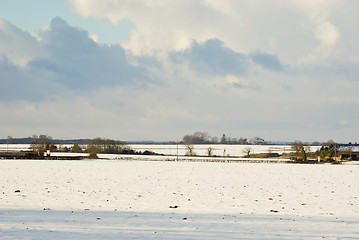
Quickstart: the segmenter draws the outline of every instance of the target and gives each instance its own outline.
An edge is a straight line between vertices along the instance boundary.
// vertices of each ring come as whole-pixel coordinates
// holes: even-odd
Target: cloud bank
[[[121,46],[117,45],[110,46],[98,44],[91,39],[87,31],[69,26],[62,18],[56,17],[52,21],[49,27],[39,33],[36,38],[27,33],[26,34],[10,23],[2,19],[2,37],[6,42],[2,41],[2,44],[6,50],[2,52],[2,57],[0,63],[0,69],[2,77],[0,94],[2,99],[42,99],[49,95],[60,94],[65,91],[81,90],[83,91],[97,89],[101,87],[111,87],[121,85],[127,85],[142,86],[152,81],[149,76],[145,68],[133,64],[126,52]],[[12,38],[16,39],[15,43],[12,43]],[[31,85],[33,90],[29,91]],[[24,46],[19,49],[19,45]],[[10,49],[5,47],[10,45]]]
[[[335,0],[325,1],[301,1],[297,0],[285,1],[268,0],[260,4],[249,1],[226,0],[219,3],[215,0],[177,1],[122,1],[114,0],[106,1],[106,4],[93,0],[86,1],[76,0],[69,0],[77,13],[85,17],[92,16],[102,18],[106,18],[115,24],[124,19],[132,21],[136,26],[128,42],[124,46],[137,54],[153,51],[159,49],[183,50],[189,47],[194,39],[201,42],[214,38],[220,39],[235,51],[247,53],[256,49],[260,49],[266,52],[275,53],[287,62],[313,61],[331,53],[332,49],[339,45],[342,34],[347,34],[349,29],[342,30],[350,20],[352,25],[354,20],[358,18],[352,10],[359,4],[354,0],[343,3]],[[343,16],[343,12],[348,12],[350,16]]]

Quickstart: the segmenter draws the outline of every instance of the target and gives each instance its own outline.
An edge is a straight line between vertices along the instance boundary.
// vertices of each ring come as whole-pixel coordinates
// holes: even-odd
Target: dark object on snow
[[[20,193],[20,190],[15,190],[15,193]]]

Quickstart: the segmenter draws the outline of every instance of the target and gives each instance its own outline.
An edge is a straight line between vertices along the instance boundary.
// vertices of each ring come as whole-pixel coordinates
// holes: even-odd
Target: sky
[[[330,139],[340,142],[359,142],[359,28],[359,0],[269,0],[265,1],[235,0],[108,0],[104,1],[92,0],[0,0],[0,138],[21,137],[44,134],[63,139],[100,137],[131,141],[153,140],[158,141],[175,141],[196,131],[205,131],[211,136],[228,136],[238,138],[261,137],[268,141],[326,141]]]

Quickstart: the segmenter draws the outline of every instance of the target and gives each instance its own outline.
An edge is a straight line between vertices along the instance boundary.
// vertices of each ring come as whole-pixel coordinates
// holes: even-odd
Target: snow
[[[292,152],[292,145],[246,145],[214,144],[198,145],[193,145],[194,149],[194,153],[201,156],[208,156],[208,149],[211,148],[212,150],[212,155],[221,156],[246,156],[246,149],[250,149],[250,153],[277,153],[282,154],[286,152]],[[181,144],[177,145],[171,145],[155,144],[149,145],[135,144],[131,144],[131,148],[138,151],[142,151],[149,150],[160,154],[169,155],[177,155],[177,149],[178,151],[178,155],[185,155],[187,151],[186,146]],[[315,151],[321,147],[319,146],[310,146],[310,151]]]
[[[0,151],[24,151],[29,150],[29,149],[31,145],[29,144],[0,144]]]
[[[189,156],[157,155],[142,155],[120,154],[98,154],[98,158],[102,159],[123,160],[129,160],[152,161],[181,161],[204,162],[273,162],[271,163],[278,162],[292,162],[288,159],[272,158],[251,158],[229,157],[209,157]],[[52,156],[68,156],[68,153],[51,153]],[[79,155],[83,156],[85,154],[70,154],[73,156]]]
[[[237,163],[101,160],[58,161],[50,160],[0,160],[0,239],[201,239],[316,239],[320,238],[335,239],[356,239],[359,235],[359,165],[318,165],[271,163]]]
[[[195,154],[201,156],[208,156],[208,149],[211,148],[212,150],[212,155],[221,156],[221,157],[226,156],[246,156],[246,149],[250,149],[250,154],[261,153],[277,153],[282,154],[286,152],[287,153],[292,151],[292,146],[288,145],[242,145],[212,144],[207,145],[193,145]],[[182,156],[186,155],[187,149],[185,145],[181,144],[178,145],[174,144],[130,144],[129,146],[134,150],[139,151],[143,151],[147,150],[152,151],[159,154],[163,154],[167,156],[173,156],[177,155]],[[31,144],[0,144],[0,151],[7,151],[7,147],[9,151],[24,151],[29,150]],[[321,146],[310,146],[310,150],[314,151],[318,150]],[[67,147],[69,148],[73,145],[61,145],[61,147]],[[59,149],[60,145],[57,145]]]

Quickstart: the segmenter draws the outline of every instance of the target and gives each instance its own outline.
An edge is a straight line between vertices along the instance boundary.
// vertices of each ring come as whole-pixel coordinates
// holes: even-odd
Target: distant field
[[[249,148],[251,153],[277,153],[281,154],[287,152],[291,152],[292,150],[290,145],[225,145],[218,144],[214,145],[194,145],[194,154],[202,156],[208,156],[208,150],[210,147],[212,151],[212,155],[221,156],[233,156],[237,157],[246,155],[247,154],[243,151],[247,148]],[[154,144],[146,145],[138,144],[128,145],[133,149],[139,151],[143,151],[147,150],[152,151],[159,154],[170,155],[178,155],[182,156],[186,154],[187,150],[185,145],[166,145]],[[9,151],[15,151],[28,150],[30,146],[29,144],[9,144],[8,146],[5,144],[0,144],[0,151],[7,151],[7,147]],[[310,146],[311,151],[315,151],[321,147],[319,146]],[[60,145],[63,147],[70,147],[73,145]]]

